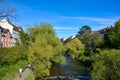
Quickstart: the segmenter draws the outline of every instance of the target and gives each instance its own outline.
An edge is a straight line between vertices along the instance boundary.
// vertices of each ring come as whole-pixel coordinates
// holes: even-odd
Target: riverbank
[[[15,76],[18,76],[19,70],[19,68],[23,68],[24,69],[28,64],[28,60],[26,60],[22,59],[24,60],[19,60],[17,63],[9,65],[2,66],[0,69],[0,80],[14,80]]]

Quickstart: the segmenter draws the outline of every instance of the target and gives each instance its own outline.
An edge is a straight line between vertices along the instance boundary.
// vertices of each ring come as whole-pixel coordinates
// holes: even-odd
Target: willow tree
[[[35,72],[36,77],[41,77],[50,75],[49,74],[49,70],[52,63],[53,62],[63,62],[64,60],[64,58],[62,56],[63,46],[61,41],[57,38],[53,28],[50,24],[43,23],[38,25],[37,25],[28,29],[29,32],[30,42],[31,40],[30,45],[28,51],[28,58],[31,63],[32,63],[34,70],[34,74]]]
[[[51,64],[50,60],[52,56],[52,47],[49,45],[48,44],[45,38],[39,37],[37,37],[35,42],[33,42],[29,48],[28,55],[29,61],[32,63],[34,70],[35,75],[40,77],[44,76],[49,75],[49,71]]]
[[[72,40],[67,44],[66,43],[67,52],[70,56],[72,58],[77,58],[77,60],[80,54],[80,51],[81,53],[84,48],[84,44],[82,44],[80,40],[76,38]]]

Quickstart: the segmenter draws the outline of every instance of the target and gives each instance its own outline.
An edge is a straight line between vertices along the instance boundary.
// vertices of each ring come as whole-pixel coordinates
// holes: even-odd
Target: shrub
[[[94,61],[93,65],[91,66],[93,66],[92,75],[93,80],[119,80],[120,78],[120,50],[104,50],[99,53],[101,54],[95,54],[97,55],[92,56],[92,58]]]

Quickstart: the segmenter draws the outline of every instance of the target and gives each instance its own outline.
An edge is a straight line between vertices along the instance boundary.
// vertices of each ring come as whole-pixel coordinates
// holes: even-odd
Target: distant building
[[[76,38],[76,36],[71,36],[70,39],[72,39]]]
[[[110,29],[114,27],[112,26],[110,26],[99,30],[98,31],[101,35],[102,38],[104,38],[104,34],[110,30]]]
[[[61,41],[63,41],[63,42],[67,40],[67,38],[62,38]]]
[[[61,41],[66,44],[67,43],[71,41],[72,39],[76,38],[76,36],[72,36],[68,38],[62,38]]]
[[[7,48],[15,46],[15,44],[20,43],[21,43],[19,33],[20,30],[21,32],[22,28],[22,27],[15,26],[15,25],[5,19],[3,20],[1,20],[0,23],[0,47],[7,47]]]

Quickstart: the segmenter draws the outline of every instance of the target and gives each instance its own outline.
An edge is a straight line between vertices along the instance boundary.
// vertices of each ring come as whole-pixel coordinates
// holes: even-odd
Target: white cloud
[[[73,27],[54,27],[55,30],[77,30],[79,28]]]
[[[93,31],[99,30],[104,28],[108,26],[100,25],[102,26],[91,26],[93,27]]]
[[[64,19],[69,19],[80,20],[84,20],[96,22],[100,24],[112,25],[110,24],[112,24],[119,19],[120,19],[120,17],[116,16],[118,17],[110,18],[105,18],[91,17],[83,17],[79,16],[75,17],[61,16],[59,16],[59,18]]]

